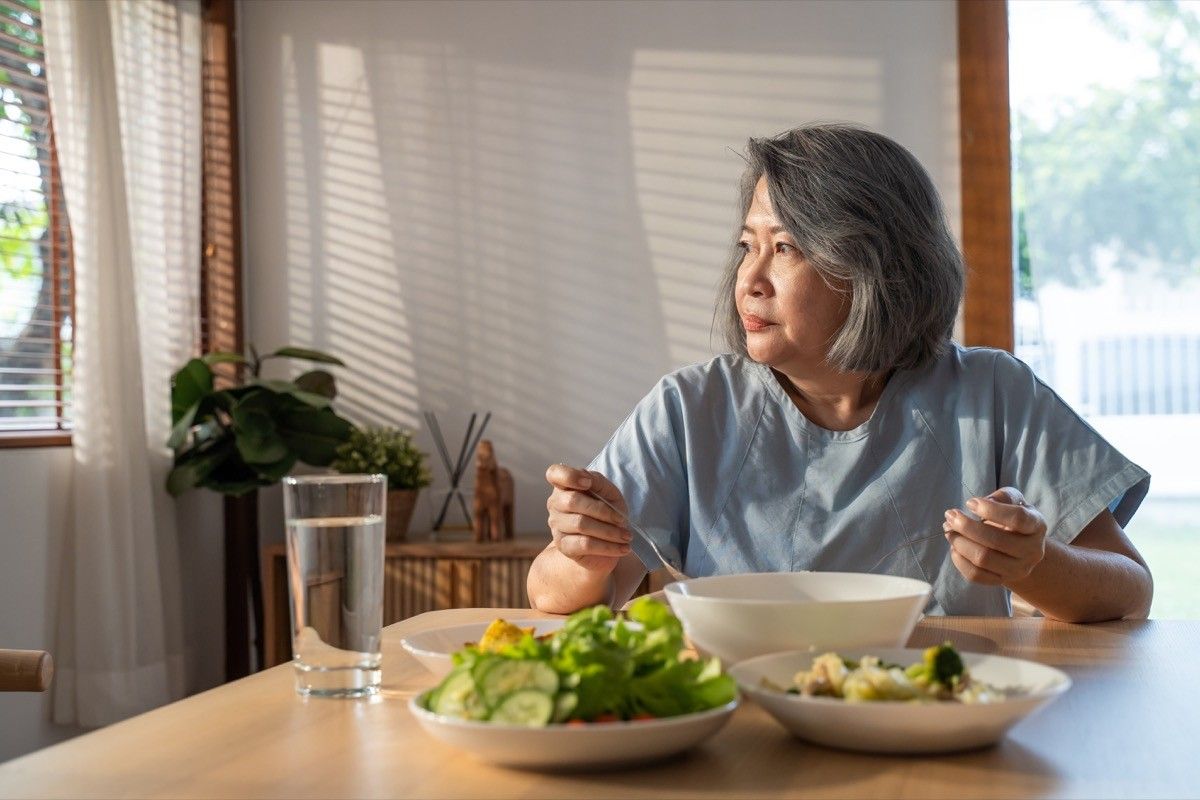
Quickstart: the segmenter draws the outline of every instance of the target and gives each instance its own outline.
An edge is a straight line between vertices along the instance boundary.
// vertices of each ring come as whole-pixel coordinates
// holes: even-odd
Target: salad
[[[559,723],[572,724],[671,717],[720,707],[735,699],[738,690],[732,678],[722,672],[719,659],[699,660],[684,654],[682,625],[665,604],[644,596],[635,601],[622,618],[601,604],[572,614],[561,629],[537,639],[530,632],[497,620],[494,635],[453,653],[454,669],[419,701],[425,709],[440,715],[470,720],[539,727]]]
[[[884,662],[876,656],[864,656],[859,660],[848,659],[831,652],[815,657],[809,670],[798,672],[794,677],[794,685],[785,691],[806,696],[831,697],[853,702],[885,701],[926,702],[954,702],[968,704],[982,704],[1004,699],[1016,691],[996,687],[973,678],[967,669],[960,655],[949,641],[924,650],[922,661],[906,666]]]

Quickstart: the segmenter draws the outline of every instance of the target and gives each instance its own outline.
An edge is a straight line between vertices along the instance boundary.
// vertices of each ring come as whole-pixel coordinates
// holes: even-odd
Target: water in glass
[[[292,598],[293,649],[298,691],[305,695],[358,696],[376,693],[380,682],[380,639],[382,622],[385,521],[381,514],[365,516],[313,517],[287,520],[289,580]]]

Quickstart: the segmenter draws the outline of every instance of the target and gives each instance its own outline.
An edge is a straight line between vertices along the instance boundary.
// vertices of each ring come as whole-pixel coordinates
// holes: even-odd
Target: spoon
[[[648,544],[656,557],[669,574],[672,580],[679,581],[690,580],[687,575],[672,565],[663,554],[654,540],[631,520],[627,515],[623,514],[614,506],[595,492],[589,490],[587,493],[621,516],[625,524]]]

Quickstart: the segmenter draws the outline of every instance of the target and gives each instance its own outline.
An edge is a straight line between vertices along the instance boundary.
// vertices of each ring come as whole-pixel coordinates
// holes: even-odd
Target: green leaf
[[[193,449],[176,459],[175,466],[168,475],[166,483],[167,491],[173,496],[177,496],[191,488],[203,485],[208,476],[212,473],[227,459],[234,453],[234,442],[227,440],[204,449]]]
[[[278,415],[277,420],[280,435],[301,461],[314,466],[327,466],[335,457],[337,447],[347,440],[354,428],[352,424],[329,409],[318,409],[298,404]]]
[[[206,488],[224,494],[232,496],[240,496],[261,487],[270,485],[274,481],[265,481],[235,453],[232,457],[228,458],[217,466],[202,484]]]
[[[296,389],[295,384],[290,381],[278,379],[270,379],[256,378],[248,382],[248,385],[266,388],[276,393],[283,394],[289,394]]]
[[[273,464],[291,455],[288,446],[278,434],[275,422],[270,411],[271,399],[263,394],[251,396],[234,406],[231,413],[238,452],[246,463],[251,466]]]
[[[204,363],[210,366],[221,363],[235,363],[244,364],[248,361],[241,355],[233,352],[215,351],[202,356]]]
[[[323,370],[312,370],[302,374],[295,379],[295,385],[306,392],[326,397],[331,400],[335,398],[337,393],[335,379],[331,373]]]
[[[174,450],[178,450],[184,443],[201,404],[198,401],[191,406],[175,424],[167,442],[167,446]]]
[[[273,484],[278,481],[292,469],[298,460],[294,453],[289,452],[287,456],[272,464],[254,464],[253,466],[259,478],[268,484]]]
[[[332,398],[306,391],[290,381],[274,379],[252,379],[251,385],[264,387],[276,393],[289,395],[314,408],[324,408],[329,406]]]
[[[261,387],[251,385],[246,386],[236,387],[215,392],[211,396],[214,407],[218,408],[228,413],[240,401],[252,394],[263,391]]]
[[[331,402],[331,398],[327,396],[306,391],[297,388],[290,392],[292,396],[300,400],[306,404],[315,408],[326,408],[330,406]]]
[[[246,463],[252,467],[274,463],[289,456],[289,448],[286,442],[277,435],[273,422],[268,414],[261,412],[250,412],[236,417],[234,427],[238,452]]]
[[[172,378],[171,396],[172,400],[172,425],[178,423],[185,413],[204,396],[213,391],[213,375],[208,366],[200,359],[195,358],[188,361]]]
[[[167,476],[166,489],[171,496],[176,497],[195,486],[200,478],[197,472],[195,464],[185,464],[173,468]]]
[[[291,347],[284,347],[263,358],[279,357],[296,358],[340,366],[345,366],[344,362],[333,356],[323,352],[311,349]]]

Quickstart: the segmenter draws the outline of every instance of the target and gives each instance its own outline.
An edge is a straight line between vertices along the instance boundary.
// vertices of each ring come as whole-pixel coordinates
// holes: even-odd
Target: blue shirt
[[[916,541],[941,531],[945,511],[1004,486],[1015,486],[1045,517],[1050,537],[1068,543],[1107,506],[1124,527],[1147,492],[1150,474],[1122,456],[1020,361],[1004,351],[951,345],[943,356],[921,369],[897,371],[888,381],[869,420],[849,431],[831,431],[814,424],[795,406],[770,368],[739,356],[726,355],[670,373],[634,408],[589,467],[603,473],[623,492],[632,518],[657,541],[666,556],[690,575],[802,570],[878,572],[921,578],[934,585],[929,614],[1011,615],[1010,592],[969,582],[954,568],[944,536]],[[653,554],[635,536],[634,551],[650,569],[658,566]]]

